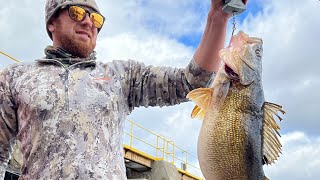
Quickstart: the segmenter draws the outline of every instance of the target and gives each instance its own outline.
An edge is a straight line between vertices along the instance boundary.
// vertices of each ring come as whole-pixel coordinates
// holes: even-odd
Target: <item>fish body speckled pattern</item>
[[[186,96],[197,104],[193,110],[192,117],[197,117],[204,120],[203,121],[198,140],[198,154],[200,167],[203,174],[207,180],[266,180],[263,169],[263,164],[271,164],[277,159],[281,150],[281,145],[277,137],[279,128],[274,119],[278,112],[284,113],[280,105],[270,103],[265,101],[262,85],[262,39],[251,37],[240,31],[239,34],[233,37],[230,46],[220,51],[220,56],[223,61],[222,65],[216,76],[211,88],[200,88],[192,91]]]
[[[20,149],[23,156],[23,161],[20,179],[49,179],[53,180],[62,179],[95,179],[122,180],[126,179],[122,141],[124,124],[127,116],[135,107],[144,106],[168,106],[188,101],[186,94],[195,88],[204,87],[215,75],[202,69],[192,60],[186,68],[175,68],[146,66],[142,63],[131,60],[126,61],[116,60],[108,63],[104,63],[94,60],[78,61],[71,58],[66,60],[73,63],[67,66],[62,63],[61,59],[54,58],[50,59],[40,59],[35,62],[14,64],[0,71],[0,179],[3,179],[14,141],[18,139],[21,143]]]

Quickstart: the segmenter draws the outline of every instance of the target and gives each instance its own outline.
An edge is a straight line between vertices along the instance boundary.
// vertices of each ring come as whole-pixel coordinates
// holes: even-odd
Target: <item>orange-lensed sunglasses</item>
[[[90,18],[93,23],[93,24],[96,28],[101,29],[104,23],[105,19],[106,18],[102,15],[96,12],[87,10],[82,7],[73,5],[71,6],[67,6],[68,10],[69,17],[73,20],[80,22],[84,20],[88,12]]]

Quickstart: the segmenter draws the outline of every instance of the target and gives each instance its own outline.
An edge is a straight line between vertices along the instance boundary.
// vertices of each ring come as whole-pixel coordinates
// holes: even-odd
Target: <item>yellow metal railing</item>
[[[0,52],[0,53],[9,58],[12,60],[17,61],[15,62],[20,62],[20,61],[5,53],[1,51]]]
[[[128,120],[129,123],[130,121],[130,133],[126,132],[124,132],[124,134],[129,136],[130,140],[130,141],[128,144],[129,147],[134,147],[133,142],[134,140],[138,140],[140,142],[144,143],[144,144],[156,149],[156,156],[151,156],[158,160],[162,160],[164,159],[165,149],[164,145],[165,141],[166,141],[164,137],[156,134],[140,125],[135,123],[132,121]],[[134,126],[135,126],[145,131],[149,134],[156,136],[157,140],[157,144],[155,145],[150,143],[146,141],[142,138],[140,138],[134,135]],[[163,140],[163,147],[159,146],[159,141]],[[163,153],[159,155],[158,155],[159,153],[160,150]]]
[[[199,167],[190,162],[190,158],[197,162],[197,157],[189,153],[185,150],[175,145],[174,141],[169,140],[164,137],[153,132],[134,122],[130,120],[126,120],[129,124],[127,128],[128,130],[124,132],[125,135],[124,140],[125,140],[124,144],[127,148],[131,148],[138,149],[143,152],[147,154],[147,156],[151,156],[151,159],[160,160],[164,160],[176,166],[180,172],[187,175],[199,180],[203,179],[201,171]],[[181,166],[183,166],[179,169],[179,162]],[[181,155],[177,155],[180,151]],[[145,149],[148,147],[150,149]],[[140,149],[145,148],[144,150]]]

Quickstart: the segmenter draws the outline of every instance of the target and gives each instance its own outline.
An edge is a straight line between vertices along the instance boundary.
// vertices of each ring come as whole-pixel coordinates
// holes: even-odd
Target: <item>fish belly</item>
[[[248,124],[246,121],[247,115],[237,108],[238,104],[233,104],[237,102],[228,102],[227,98],[225,105],[218,111],[207,112],[200,133],[198,143],[198,154],[200,166],[203,174],[207,180],[252,180],[250,179],[258,180],[264,177],[261,161],[262,160],[257,159],[262,157],[256,153],[258,153],[262,150],[254,147],[261,147],[261,141],[255,141],[255,135],[251,135],[248,131]],[[256,131],[258,134],[259,130]]]

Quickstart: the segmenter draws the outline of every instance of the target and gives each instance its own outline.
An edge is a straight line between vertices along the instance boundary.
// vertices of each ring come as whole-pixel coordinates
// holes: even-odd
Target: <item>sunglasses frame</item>
[[[71,19],[77,22],[82,22],[87,16],[88,13],[89,15],[89,19],[90,17],[91,21],[93,21],[90,16],[91,16],[92,13],[95,13],[101,15],[101,16],[103,19],[103,21],[101,27],[99,28],[94,25],[94,21],[93,23],[94,27],[95,27],[99,30],[102,29],[103,26],[105,21],[105,17],[101,14],[93,10],[88,10],[78,5],[68,5],[62,8],[63,9],[67,9],[68,13],[68,14],[70,18]],[[70,12],[70,8],[73,7],[78,7],[82,9],[86,12],[86,14],[81,21],[77,21],[77,20],[71,17]]]

